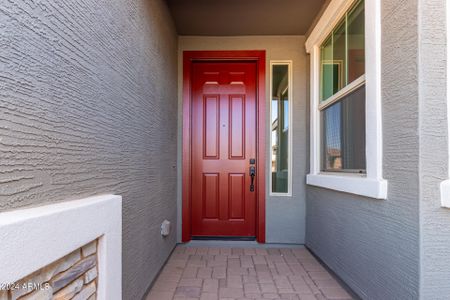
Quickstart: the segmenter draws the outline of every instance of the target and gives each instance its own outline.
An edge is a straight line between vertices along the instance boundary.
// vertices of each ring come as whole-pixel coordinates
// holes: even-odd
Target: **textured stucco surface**
[[[159,233],[159,225],[166,218],[176,224],[176,157],[177,123],[174,117],[177,113],[177,36],[165,3],[161,0],[91,1],[2,1],[0,11],[0,211],[107,193],[123,195],[123,299],[140,299],[175,244],[176,233],[164,240]]]
[[[313,251],[329,266],[358,294],[365,299],[417,299],[419,295],[419,270],[420,266],[419,245],[419,144],[418,129],[419,125],[418,80],[418,68],[417,1],[406,1],[382,0],[382,83],[383,143],[383,176],[388,182],[388,200],[376,200],[328,190],[310,187],[307,188],[307,222],[306,245]]]
[[[182,81],[182,54],[184,50],[266,50],[266,95],[269,95],[269,66],[270,60],[293,60],[293,153],[295,154],[293,162],[293,190],[292,197],[274,197],[268,196],[269,186],[267,183],[266,199],[266,243],[304,243],[305,227],[305,187],[304,182],[307,169],[307,128],[307,76],[308,72],[307,65],[308,60],[304,47],[305,38],[301,36],[256,36],[228,37],[193,37],[179,36],[179,43],[179,135],[181,139],[182,119],[181,85]],[[269,139],[270,129],[267,125],[266,141],[266,184],[270,175],[269,162]],[[181,173],[179,173],[178,197],[179,205],[179,226],[181,226]],[[179,145],[178,162],[181,167],[181,141],[179,138]],[[267,110],[266,120],[269,120],[269,110]]]
[[[420,171],[421,205],[420,209],[421,231],[421,285],[420,294],[422,299],[448,299],[450,294],[450,209],[440,207],[439,183],[447,179],[448,160],[447,93],[446,68],[448,47],[444,27],[446,23],[445,8],[446,0],[421,0],[419,12],[420,25],[419,30],[419,53],[420,58],[419,63],[420,141]]]

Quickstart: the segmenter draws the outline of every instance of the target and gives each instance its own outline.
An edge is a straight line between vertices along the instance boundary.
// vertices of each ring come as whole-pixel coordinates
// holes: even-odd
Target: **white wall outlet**
[[[168,236],[170,233],[170,229],[171,225],[170,221],[166,220],[164,220],[161,225],[161,235],[164,237]]]

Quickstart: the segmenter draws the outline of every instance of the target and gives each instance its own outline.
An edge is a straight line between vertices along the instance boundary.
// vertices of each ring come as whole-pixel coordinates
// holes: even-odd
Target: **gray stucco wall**
[[[450,294],[450,209],[441,208],[439,189],[439,184],[448,178],[448,156],[447,93],[446,68],[448,47],[447,43],[445,26],[446,22],[445,10],[446,0],[421,0],[419,14],[419,34],[420,38],[419,45],[420,60],[419,67],[420,135],[420,177],[421,199],[420,206],[421,242],[421,299],[448,299]]]
[[[378,200],[312,187],[307,187],[307,219],[306,244],[357,293],[365,299],[417,299],[419,295],[419,271],[420,267],[419,244],[419,140],[418,65],[417,1],[404,1],[382,0],[382,83],[383,151],[383,176],[388,182],[388,200]]]
[[[307,57],[304,47],[305,38],[301,36],[251,36],[229,37],[205,37],[179,36],[179,108],[178,112],[179,126],[179,150],[178,155],[179,175],[178,179],[179,225],[179,236],[181,232],[181,141],[182,119],[182,54],[184,50],[266,50],[266,95],[269,95],[269,66],[270,60],[293,60],[293,134],[294,138],[293,149],[295,156],[293,163],[293,190],[292,197],[273,197],[268,195],[269,188],[267,184],[266,199],[266,243],[294,243],[303,244],[305,232],[305,190],[304,179],[307,172],[307,145],[306,141],[307,129],[307,76],[308,72],[307,65]],[[268,183],[269,170],[269,140],[270,128],[267,126],[266,145],[267,168],[266,173],[266,183]],[[265,116],[269,121],[269,110]],[[267,108],[269,101],[267,97]]]
[[[166,217],[176,226],[176,157],[177,125],[173,117],[177,112],[177,36],[165,3],[161,0],[150,1],[138,0],[116,1],[1,1],[0,13],[0,211],[73,199],[105,193],[115,193],[123,196],[123,299],[140,299],[177,241],[175,232],[166,239],[160,238],[159,225]]]

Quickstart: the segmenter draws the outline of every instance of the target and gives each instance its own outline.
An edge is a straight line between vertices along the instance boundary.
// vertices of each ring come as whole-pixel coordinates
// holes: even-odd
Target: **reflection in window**
[[[365,73],[365,43],[364,24],[365,20],[364,15],[364,6],[362,1],[361,3],[357,5],[349,12],[347,20],[347,27],[348,33],[347,37],[348,41],[348,55],[348,76],[348,83],[350,83]]]
[[[289,193],[289,160],[290,152],[289,150],[290,120],[289,116],[290,112],[290,94],[289,90],[290,86],[289,79],[289,64],[272,64],[271,109],[271,180],[272,184],[271,188],[271,192],[276,193]]]
[[[321,171],[355,172],[366,173],[365,138],[365,76],[365,55],[364,0],[357,0],[321,45],[321,53],[320,104],[319,109],[321,113]],[[344,93],[337,93],[345,87],[349,87]]]
[[[322,171],[343,171],[350,172],[365,173],[366,164],[365,147],[365,86],[363,85],[348,95],[343,97],[342,100],[337,102],[323,110],[321,113],[323,135],[322,148],[324,153],[322,155]]]
[[[341,72],[342,66],[337,62],[333,62],[333,56],[332,49],[333,51],[332,42],[332,37],[330,36],[324,43],[321,48],[321,100],[327,99],[335,93],[338,89],[339,84],[339,80],[338,76]]]
[[[346,67],[347,63],[346,54],[346,24],[345,20],[332,32],[333,48],[333,56],[332,61],[334,66],[338,66],[337,70],[334,74],[335,88],[333,94],[344,87],[347,83],[346,76]]]
[[[349,11],[321,45],[321,54],[320,58],[321,62],[320,100],[324,101],[328,99],[346,86],[365,74],[365,65],[364,12],[364,0],[359,0]]]

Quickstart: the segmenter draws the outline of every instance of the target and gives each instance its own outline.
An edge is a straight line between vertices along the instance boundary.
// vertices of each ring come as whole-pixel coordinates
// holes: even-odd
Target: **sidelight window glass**
[[[291,62],[282,62],[271,62],[271,126],[271,143],[270,156],[271,160],[270,164],[271,172],[271,194],[291,195],[291,142],[292,128],[291,124],[292,102],[291,79]]]

